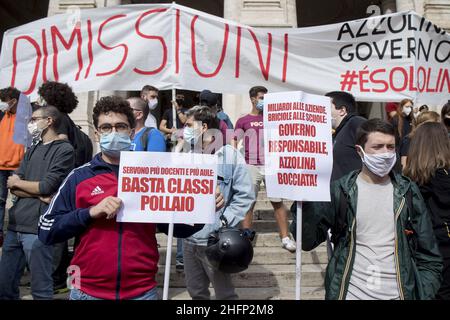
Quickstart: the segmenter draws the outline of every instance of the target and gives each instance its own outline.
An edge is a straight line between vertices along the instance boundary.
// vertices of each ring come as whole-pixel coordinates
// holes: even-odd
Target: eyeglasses
[[[115,128],[115,131],[119,133],[127,133],[129,129],[129,125],[124,123],[118,123],[114,125],[108,124],[104,124],[100,126],[99,127],[99,132],[102,134],[107,134],[111,133],[113,128]]]
[[[142,112],[144,111],[139,109],[134,108],[131,108],[133,111]]]
[[[42,119],[46,119],[48,117],[39,116],[37,117],[31,117],[29,121],[29,123],[33,123],[37,121],[38,120]]]

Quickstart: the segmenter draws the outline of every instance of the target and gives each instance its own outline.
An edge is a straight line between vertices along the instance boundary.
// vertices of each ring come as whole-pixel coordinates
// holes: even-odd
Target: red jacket
[[[80,290],[94,297],[104,299],[130,299],[143,294],[156,286],[155,278],[159,257],[155,235],[156,228],[155,224],[137,223],[118,223],[114,220],[108,220],[104,218],[93,220],[89,214],[89,208],[97,204],[107,196],[117,196],[118,181],[113,169],[97,155],[91,162],[74,170],[63,183],[48,210],[40,219],[39,239],[48,244],[57,243],[75,236],[77,239],[74,256],[71,263],[75,270],[79,267]],[[75,284],[76,279],[72,277]]]

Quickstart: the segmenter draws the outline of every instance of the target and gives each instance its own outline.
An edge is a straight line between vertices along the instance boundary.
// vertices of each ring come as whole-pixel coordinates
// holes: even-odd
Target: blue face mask
[[[112,132],[108,134],[102,134],[100,140],[100,147],[102,152],[107,156],[112,158],[116,158],[116,159],[120,157],[120,151],[129,151],[131,144],[131,140],[128,134]]]
[[[263,111],[264,105],[264,101],[263,99],[259,99],[256,105],[256,109],[260,111]]]

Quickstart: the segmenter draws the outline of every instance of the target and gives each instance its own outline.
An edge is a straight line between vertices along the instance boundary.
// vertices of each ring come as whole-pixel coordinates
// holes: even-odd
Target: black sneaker
[[[182,262],[177,261],[176,264],[176,271],[179,272],[184,272],[184,263]]]

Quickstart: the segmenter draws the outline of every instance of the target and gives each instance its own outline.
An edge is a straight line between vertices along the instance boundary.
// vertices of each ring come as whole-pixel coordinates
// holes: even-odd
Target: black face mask
[[[184,104],[184,99],[176,99],[176,103],[181,106],[182,105]]]
[[[443,121],[446,126],[449,127],[450,127],[450,118],[446,117],[445,117]]]

